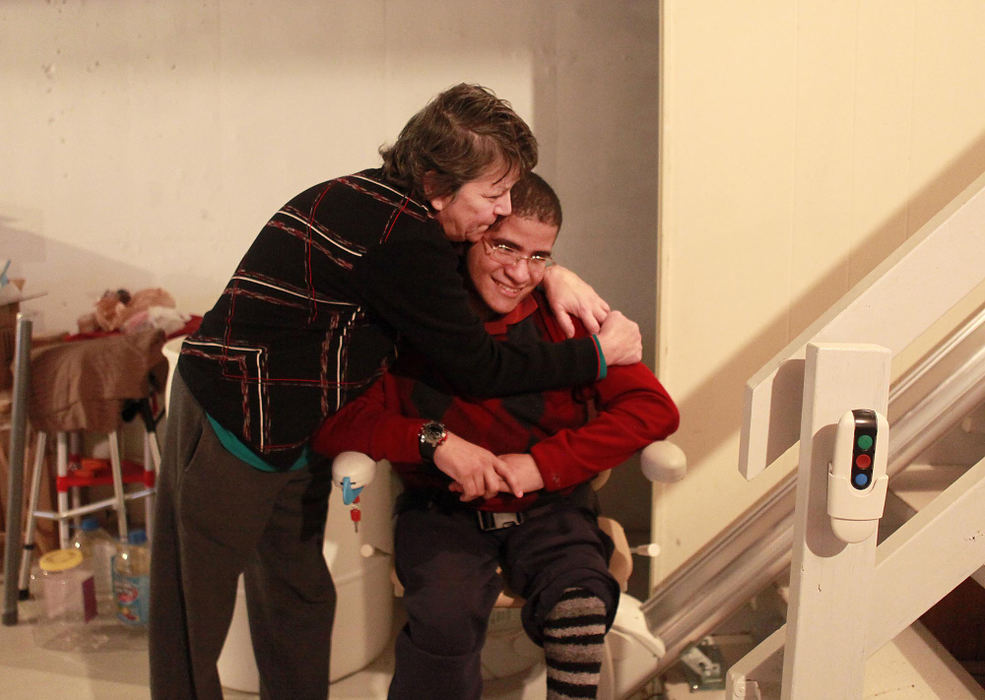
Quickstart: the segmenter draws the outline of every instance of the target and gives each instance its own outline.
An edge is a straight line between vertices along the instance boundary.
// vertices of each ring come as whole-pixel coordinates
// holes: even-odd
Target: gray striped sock
[[[604,649],[606,617],[605,603],[599,598],[585,589],[568,588],[548,615],[543,629],[545,654],[547,663],[547,699],[558,700],[569,698],[596,698]]]

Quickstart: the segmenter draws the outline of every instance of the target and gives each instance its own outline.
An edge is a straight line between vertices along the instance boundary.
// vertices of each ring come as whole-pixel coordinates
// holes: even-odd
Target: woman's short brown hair
[[[521,175],[535,167],[537,160],[537,143],[529,127],[513,110],[509,103],[496,97],[492,91],[481,86],[462,83],[439,94],[409,120],[392,146],[380,148],[380,154],[383,158],[383,175],[390,182],[409,191],[415,198],[428,199],[453,194],[466,182],[476,179],[492,164],[502,162],[505,173],[517,170]],[[424,192],[424,175],[431,172],[428,182],[429,192]]]

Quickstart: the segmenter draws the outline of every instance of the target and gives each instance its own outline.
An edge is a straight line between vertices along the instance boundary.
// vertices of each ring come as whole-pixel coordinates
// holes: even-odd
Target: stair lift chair
[[[606,658],[603,664],[599,694],[600,698],[621,698],[646,683],[665,651],[663,643],[650,633],[640,610],[641,602],[626,593],[628,581],[633,570],[632,553],[655,556],[657,545],[645,545],[631,549],[621,525],[611,517],[599,516],[599,526],[613,541],[615,548],[608,566],[623,590],[613,626],[606,638]],[[522,627],[519,614],[523,599],[504,588],[492,612],[482,657],[483,676],[488,685],[498,681],[519,678],[540,693],[543,687],[544,663],[543,650],[530,641]],[[343,503],[348,506],[374,478],[378,471],[390,472],[385,461],[378,464],[366,454],[345,451],[333,461],[333,484],[342,494]],[[649,444],[640,454],[641,468],[650,481],[668,483],[682,479],[686,473],[686,457],[679,447],[667,440]],[[385,559],[389,554],[389,548],[371,545],[362,546],[362,555],[371,560]],[[596,491],[607,481],[609,475],[606,471],[592,482]],[[402,589],[391,569],[394,594],[400,597]]]

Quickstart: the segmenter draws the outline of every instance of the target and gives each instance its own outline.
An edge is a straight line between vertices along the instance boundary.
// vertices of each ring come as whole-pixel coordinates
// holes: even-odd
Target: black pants
[[[613,544],[598,528],[593,514],[564,501],[516,526],[484,533],[479,529],[474,511],[436,507],[413,507],[398,514],[395,532],[395,569],[404,589],[404,604],[409,619],[396,641],[395,671],[388,696],[393,699],[469,700],[481,698],[482,686],[480,657],[489,616],[502,585],[496,567],[500,566],[511,590],[526,599],[522,612],[524,628],[533,641],[540,644],[545,619],[566,588],[580,587],[591,591],[606,603],[609,627],[614,617],[619,595],[619,584],[609,575],[607,561]]]
[[[151,571],[150,656],[152,697],[158,700],[220,699],[222,695],[216,665],[232,618],[239,574],[244,572],[251,632],[261,683],[261,697],[322,700],[328,695],[330,645],[336,593],[324,558],[322,546],[331,482],[330,468],[327,464],[287,473],[264,473],[236,459],[220,445],[205,415],[177,373],[174,378],[156,502]]]

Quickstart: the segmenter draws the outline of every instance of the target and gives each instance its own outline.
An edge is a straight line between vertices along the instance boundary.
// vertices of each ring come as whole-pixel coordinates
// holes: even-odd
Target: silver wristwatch
[[[425,462],[433,462],[436,449],[440,445],[447,439],[447,431],[444,425],[435,421],[429,421],[423,424],[419,432],[419,451],[422,458]]]

